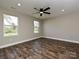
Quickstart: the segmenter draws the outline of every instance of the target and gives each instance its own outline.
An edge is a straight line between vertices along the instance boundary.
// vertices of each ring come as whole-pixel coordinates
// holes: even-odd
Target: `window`
[[[38,21],[34,21],[34,33],[39,33],[39,22]]]
[[[8,15],[4,14],[3,17],[4,15],[4,36],[13,36],[19,34],[17,33],[18,25],[18,17]]]

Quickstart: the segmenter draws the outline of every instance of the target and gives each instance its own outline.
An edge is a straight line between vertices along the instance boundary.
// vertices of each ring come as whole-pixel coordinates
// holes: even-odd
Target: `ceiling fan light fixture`
[[[42,16],[44,14],[52,14],[49,12],[45,12],[51,8],[49,7],[46,8],[45,9],[43,8],[39,8],[41,9],[34,8],[34,9],[39,11],[40,16]]]
[[[39,12],[42,14],[43,14],[43,12]]]

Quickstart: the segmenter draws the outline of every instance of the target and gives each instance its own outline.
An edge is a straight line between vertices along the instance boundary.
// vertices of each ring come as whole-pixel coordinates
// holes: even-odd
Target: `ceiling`
[[[0,0],[0,8],[11,10],[19,12],[30,16],[42,19],[51,18],[49,17],[54,17],[65,14],[71,13],[79,10],[79,0]],[[39,8],[37,9],[44,8],[48,8],[46,7],[51,7],[51,9],[47,11],[51,12],[51,15],[47,15],[45,14],[41,17],[40,18],[39,14],[35,14],[33,13],[38,12],[33,8]],[[19,7],[16,5],[19,3],[23,4]],[[63,10],[64,8],[64,12],[60,10]]]

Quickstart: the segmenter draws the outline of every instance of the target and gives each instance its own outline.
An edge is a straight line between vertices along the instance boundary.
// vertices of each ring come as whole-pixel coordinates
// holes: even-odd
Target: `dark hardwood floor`
[[[43,38],[39,38],[41,39],[38,39],[31,41],[20,44],[10,47],[2,49],[0,49],[0,59],[79,59],[79,44],[70,43],[61,41],[54,40]]]

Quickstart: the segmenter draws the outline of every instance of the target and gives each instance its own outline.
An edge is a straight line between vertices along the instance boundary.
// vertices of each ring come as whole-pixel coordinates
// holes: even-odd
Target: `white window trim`
[[[34,23],[35,21],[38,22],[38,30],[37,33],[34,29],[33,32],[37,34],[38,32],[39,34],[40,22],[35,20],[33,21],[34,27],[35,30],[35,24]]]
[[[3,36],[6,37],[11,37],[19,35],[18,34],[18,28],[19,24],[18,21],[19,23],[18,19],[20,19],[16,16],[11,15],[7,14],[3,14]],[[4,15],[9,15],[10,16],[17,17],[17,24],[18,22],[16,33],[15,35],[6,36],[5,33],[4,27],[5,29],[4,20]]]

